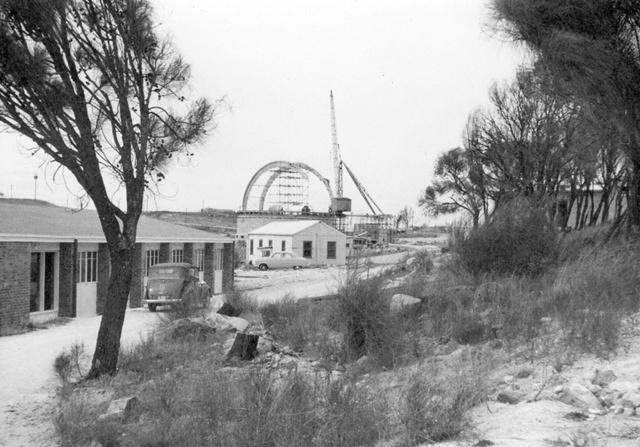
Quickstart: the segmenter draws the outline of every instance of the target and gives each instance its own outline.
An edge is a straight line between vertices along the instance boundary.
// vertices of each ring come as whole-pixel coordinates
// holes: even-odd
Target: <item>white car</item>
[[[290,252],[275,252],[269,257],[263,257],[253,260],[252,264],[262,270],[274,269],[291,268],[295,269],[309,266],[312,260],[300,257]]]

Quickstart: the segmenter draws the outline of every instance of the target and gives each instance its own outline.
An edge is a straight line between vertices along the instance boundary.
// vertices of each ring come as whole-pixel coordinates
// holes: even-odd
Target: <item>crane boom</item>
[[[334,191],[335,197],[343,197],[343,186],[342,163],[340,153],[340,149],[338,141],[336,120],[334,100],[332,91],[330,91],[330,100],[331,122],[332,144],[332,149],[331,158],[333,166],[334,182]]]
[[[357,188],[374,215],[380,214],[384,214],[384,213],[364,187],[358,180],[355,175],[351,170],[346,163],[342,162],[348,173],[352,179]]]

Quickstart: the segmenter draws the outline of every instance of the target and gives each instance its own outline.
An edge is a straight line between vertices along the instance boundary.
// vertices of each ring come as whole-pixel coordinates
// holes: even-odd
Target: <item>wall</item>
[[[0,242],[0,334],[5,333],[8,328],[26,324],[29,320],[29,298],[30,276],[30,244],[17,242]]]
[[[303,243],[305,240],[312,241],[312,263],[320,265],[344,265],[346,262],[346,235],[326,225],[318,224],[306,229],[295,235],[293,243],[294,247],[294,252],[302,257],[303,249]],[[336,241],[336,259],[327,259],[327,241]]]
[[[258,250],[259,244],[259,240],[262,239],[264,248],[268,246],[270,239],[272,242],[272,254],[275,252],[281,252],[281,245],[284,240],[286,247],[285,251],[293,251],[293,240],[291,236],[261,235],[250,235],[246,243],[246,257],[247,261],[252,261],[261,256],[261,251]],[[254,240],[254,251],[253,255],[250,255],[251,240]],[[301,256],[302,254],[301,249],[299,253],[293,252]]]
[[[235,250],[234,243],[225,243],[223,251],[223,293],[233,290],[234,286],[234,258]]]

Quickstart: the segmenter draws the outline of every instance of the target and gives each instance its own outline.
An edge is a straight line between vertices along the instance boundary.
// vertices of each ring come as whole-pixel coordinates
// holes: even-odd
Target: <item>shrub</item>
[[[466,414],[468,410],[485,400],[487,396],[487,366],[476,360],[451,366],[446,370],[434,363],[427,364],[425,369],[416,374],[412,379],[404,394],[401,412],[401,420],[406,430],[411,445],[440,442],[456,437],[471,426]]]
[[[318,322],[318,317],[309,302],[294,301],[291,297],[287,296],[281,300],[264,305],[259,309],[262,316],[263,323],[266,329],[277,339],[285,343],[294,350],[303,350],[307,344],[313,340],[319,329]]]
[[[537,275],[543,272],[556,260],[557,234],[552,224],[548,221],[544,208],[537,206],[525,199],[518,199],[511,202],[498,209],[491,218],[477,229],[464,232],[458,227],[452,238],[452,248],[456,262],[476,276],[484,273],[526,275]]]
[[[254,312],[258,310],[258,304],[256,299],[248,296],[246,292],[234,289],[230,291],[225,293],[225,301],[235,308],[241,312]]]
[[[402,349],[402,328],[398,321],[401,317],[391,314],[389,308],[389,297],[385,292],[383,286],[383,278],[376,276],[364,279],[356,266],[349,269],[345,279],[338,292],[338,307],[336,315],[340,329],[342,333],[345,347],[351,359],[356,359],[363,355],[370,355],[380,364],[388,367],[393,365]]]

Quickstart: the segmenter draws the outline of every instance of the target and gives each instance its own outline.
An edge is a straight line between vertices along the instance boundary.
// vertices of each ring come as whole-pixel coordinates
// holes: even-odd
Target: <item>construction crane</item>
[[[333,91],[330,91],[330,101],[331,123],[332,144],[331,159],[333,167],[334,181],[334,195],[338,198],[343,198],[343,182],[342,163],[340,155],[340,149],[338,141],[336,119]]]
[[[366,189],[358,180],[355,175],[348,166],[343,162],[342,162],[352,180],[362,196],[374,215],[384,215],[384,213],[371,196]]]

